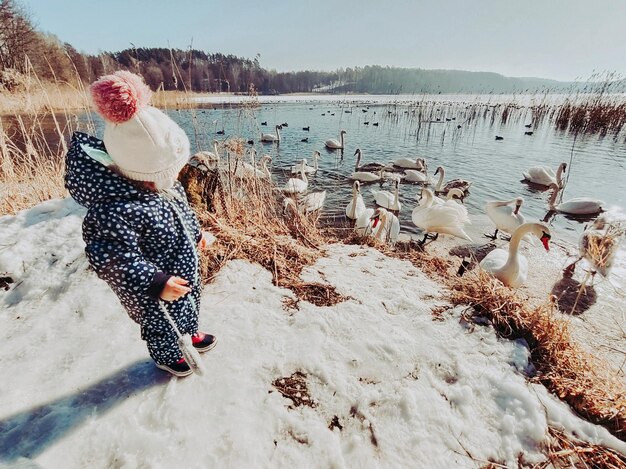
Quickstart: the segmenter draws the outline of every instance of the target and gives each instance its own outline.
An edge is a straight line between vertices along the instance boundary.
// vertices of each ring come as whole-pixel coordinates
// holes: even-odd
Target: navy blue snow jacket
[[[196,334],[201,285],[197,247],[202,235],[198,220],[188,204],[184,190],[178,181],[170,191],[154,192],[140,189],[87,154],[92,149],[107,152],[102,141],[83,133],[75,132],[66,159],[65,186],[76,201],[88,209],[83,224],[83,237],[89,262],[99,277],[110,285],[133,320],[141,325],[142,336],[144,340],[165,334],[171,335],[172,330],[159,306],[159,295],[170,276],[178,276],[189,281],[190,293],[166,306],[182,333]]]

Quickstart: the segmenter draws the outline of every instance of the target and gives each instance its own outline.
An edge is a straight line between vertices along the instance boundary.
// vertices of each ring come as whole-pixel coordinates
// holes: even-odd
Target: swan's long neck
[[[317,172],[319,165],[318,161],[319,157],[317,152],[314,152],[313,156],[314,168]]]
[[[357,196],[358,192],[357,188],[355,183],[355,185],[353,185],[352,194],[352,202],[351,219],[355,219],[356,217]]]
[[[397,209],[397,208],[399,205],[399,190],[398,185],[396,182],[394,194],[394,198],[393,207]]]
[[[218,143],[219,142],[215,141],[213,143],[214,152],[217,160],[219,163],[220,157],[218,151]]]
[[[359,171],[358,170],[360,164],[361,158],[361,151],[358,151],[357,153],[357,157],[355,167],[355,171]]]
[[[386,225],[388,217],[388,213],[385,211],[380,214],[379,219],[380,226],[376,234],[375,238],[380,241],[384,241],[383,236],[384,234],[386,237]]]
[[[505,267],[517,266],[519,262],[519,254],[518,254],[520,242],[525,235],[533,230],[534,227],[533,224],[527,224],[519,227],[513,234],[510,240],[509,249],[509,255]]]
[[[557,184],[561,185],[562,179],[562,174],[564,170],[564,165],[562,164],[558,167],[555,179]]]
[[[276,126],[277,140],[279,143],[280,141],[280,127]]]
[[[445,171],[443,167],[440,167],[439,172],[440,173],[438,181],[436,187],[435,186],[435,191],[440,191],[442,188],[443,183],[444,179]]]
[[[308,184],[308,179],[303,165],[300,172],[301,176],[301,177],[304,182]]]
[[[429,190],[425,190],[423,194],[424,200],[425,198],[423,206],[426,208],[430,207],[433,203],[433,195],[431,191]]]
[[[267,159],[263,159],[261,163],[262,169],[262,170],[268,179],[272,178],[271,177],[271,174],[268,167],[267,166]]]
[[[548,203],[549,207],[549,210],[556,210],[555,204],[557,196],[558,196],[559,189],[557,188],[555,188],[550,198]]]

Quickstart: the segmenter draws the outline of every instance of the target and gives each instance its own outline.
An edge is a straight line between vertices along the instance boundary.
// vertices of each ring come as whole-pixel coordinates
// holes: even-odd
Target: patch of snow
[[[527,349],[522,342],[500,341],[490,327],[470,327],[461,318],[462,308],[448,309],[444,321],[433,321],[432,308],[444,305],[440,286],[407,262],[389,258],[368,247],[328,245],[326,256],[302,272],[303,280],[330,283],[349,299],[331,307],[318,307],[300,300],[297,309],[285,310],[284,299],[293,298],[293,292],[273,285],[271,272],[239,259],[227,263],[203,292],[200,321],[201,329],[219,336],[217,348],[202,356],[207,375],[176,379],[156,369],[149,359],[136,325],[129,319],[111,290],[88,269],[80,227],[84,210],[68,199],[47,202],[13,217],[0,217],[0,268],[16,279],[10,291],[0,291],[0,371],[0,462],[28,467],[288,467],[475,467],[491,460],[516,467],[519,454],[528,464],[545,459],[539,450],[550,422],[581,438],[604,444],[626,453],[625,444],[601,429],[582,420],[540,386],[528,384],[523,372],[529,368]],[[306,374],[308,391],[316,407],[295,407],[272,386],[272,381],[299,371]],[[333,420],[342,426],[331,429]]]

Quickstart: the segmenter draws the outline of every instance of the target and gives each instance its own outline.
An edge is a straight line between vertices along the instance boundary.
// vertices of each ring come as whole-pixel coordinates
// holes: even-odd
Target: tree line
[[[341,68],[332,72],[316,71],[281,72],[264,69],[260,64],[260,56],[251,59],[193,49],[186,50],[163,48],[129,48],[119,52],[106,52],[96,55],[85,54],[53,35],[37,31],[30,17],[17,0],[0,0],[0,90],[14,90],[24,81],[19,78],[34,72],[41,80],[74,85],[92,82],[100,76],[123,68],[142,75],[151,89],[180,90],[199,92],[222,92],[247,93],[252,89],[261,94],[305,92],[368,93],[376,94],[423,93],[466,93],[515,92],[564,89],[569,84],[549,80],[510,78],[495,73],[415,69],[375,66]]]

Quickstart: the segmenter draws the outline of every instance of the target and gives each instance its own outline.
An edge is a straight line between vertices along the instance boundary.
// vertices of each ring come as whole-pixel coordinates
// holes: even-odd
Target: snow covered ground
[[[491,460],[516,467],[519,455],[527,462],[543,460],[539,447],[550,422],[592,442],[600,442],[626,454],[626,444],[579,418],[541,386],[528,384],[523,374],[529,370],[527,350],[522,343],[499,340],[490,328],[469,326],[460,319],[460,309],[447,310],[444,321],[433,320],[432,308],[444,305],[440,287],[409,263],[389,258],[372,249],[355,246],[329,246],[326,256],[303,272],[303,280],[329,282],[350,299],[331,307],[319,307],[300,301],[297,309],[286,308],[283,300],[294,297],[291,291],[272,286],[270,274],[258,265],[231,260],[204,291],[200,327],[219,336],[218,347],[202,357],[207,375],[176,379],[156,369],[149,360],[137,327],[126,315],[111,290],[87,268],[80,228],[84,211],[70,199],[49,201],[12,217],[0,217],[0,271],[8,272],[14,281],[8,290],[0,290],[0,467],[156,467],[478,467]],[[294,407],[271,383],[292,373],[304,372],[313,406]]]

